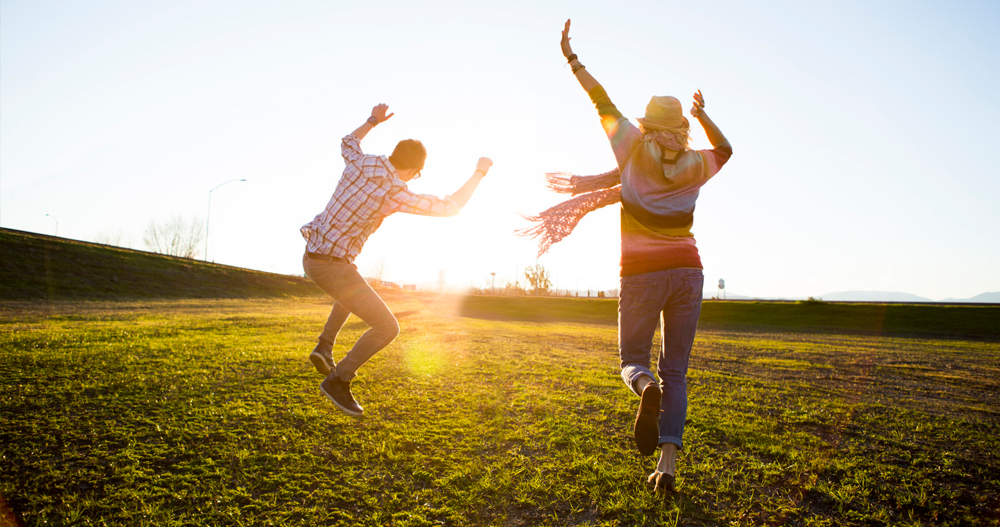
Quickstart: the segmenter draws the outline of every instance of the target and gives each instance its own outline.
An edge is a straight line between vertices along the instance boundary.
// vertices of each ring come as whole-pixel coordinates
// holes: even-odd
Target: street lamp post
[[[54,222],[55,220],[55,231],[54,236],[58,236],[58,221],[55,217],[50,214],[46,213],[46,217],[50,217]]]
[[[212,192],[217,189],[226,184],[236,181],[245,182],[247,179],[232,179],[224,182],[218,185],[209,191],[208,208],[206,219],[206,229],[205,252],[205,261],[208,261],[209,233],[210,218],[211,208],[211,200]]]

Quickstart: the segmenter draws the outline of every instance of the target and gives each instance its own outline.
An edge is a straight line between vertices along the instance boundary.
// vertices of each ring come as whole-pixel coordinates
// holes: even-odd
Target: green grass
[[[148,298],[224,298],[320,295],[319,289],[306,278],[267,273],[199,261],[52,237],[0,228],[0,300],[129,299]]]
[[[355,390],[366,416],[352,419],[336,411],[317,391],[321,379],[305,358],[330,306],[319,298],[0,303],[0,494],[24,525],[816,525],[995,525],[1000,522],[1000,345],[972,327],[972,337],[887,336],[869,330],[836,331],[826,322],[816,332],[794,324],[795,313],[782,315],[790,329],[748,317],[732,327],[712,320],[699,332],[691,362],[689,418],[679,469],[680,492],[663,500],[642,484],[656,459],[634,453],[629,432],[637,401],[618,377],[615,326],[607,321],[609,302],[521,299],[516,302],[400,294],[387,297],[403,328],[400,337],[362,369]],[[366,327],[352,317],[334,351],[338,358]],[[544,306],[545,321],[531,320],[516,306]]]

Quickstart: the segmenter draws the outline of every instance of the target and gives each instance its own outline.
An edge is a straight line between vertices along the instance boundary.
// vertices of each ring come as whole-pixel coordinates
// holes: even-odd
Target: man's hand
[[[564,57],[568,59],[573,53],[570,44],[570,40],[569,33],[571,20],[567,19],[564,29],[562,32],[561,47]]]
[[[388,109],[388,105],[381,103],[372,109],[371,117],[375,118],[378,124],[384,122],[390,118],[395,114],[393,113],[386,113]]]
[[[691,115],[696,118],[701,118],[704,110],[705,104],[703,96],[699,89],[693,96],[694,100],[693,105],[691,109]]]
[[[359,127],[351,134],[359,140],[363,139],[375,126],[387,120],[392,117],[394,113],[387,113],[388,105],[381,103],[372,109],[371,115],[368,120]]]
[[[478,185],[482,181],[493,162],[489,158],[481,157],[477,163],[475,172],[473,174],[460,189],[450,196],[458,205],[460,209],[467,204]]]
[[[483,157],[478,160],[476,170],[477,172],[481,171],[483,173],[484,177],[488,171],[493,163],[491,159]]]

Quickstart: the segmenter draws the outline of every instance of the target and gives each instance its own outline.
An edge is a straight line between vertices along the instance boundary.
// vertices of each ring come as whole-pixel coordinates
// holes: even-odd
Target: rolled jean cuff
[[[673,436],[660,436],[658,444],[662,445],[666,443],[674,444],[679,450],[683,450],[683,446],[681,438]]]
[[[641,396],[642,394],[636,390],[635,381],[641,376],[647,376],[655,382],[656,378],[652,371],[648,367],[640,365],[626,365],[621,372],[622,379],[631,390],[638,395]]]

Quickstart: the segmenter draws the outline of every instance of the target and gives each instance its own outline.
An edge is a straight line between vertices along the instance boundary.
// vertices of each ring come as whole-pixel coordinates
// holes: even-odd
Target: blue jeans
[[[340,379],[348,381],[354,378],[358,368],[395,339],[399,332],[398,322],[383,301],[358,272],[355,265],[346,263],[317,260],[304,255],[303,264],[305,274],[336,301],[319,338],[319,345],[331,350],[339,333],[351,312],[371,327],[359,339],[341,361],[337,363],[335,373]]]
[[[653,336],[658,324],[662,324],[662,344],[657,363],[657,371],[662,392],[659,422],[660,435],[659,444],[671,443],[681,447],[687,407],[686,374],[701,308],[704,278],[701,269],[683,268],[622,277],[619,301],[619,349],[623,379],[632,391],[640,395],[635,386],[635,380],[644,375],[656,379],[649,367]]]

